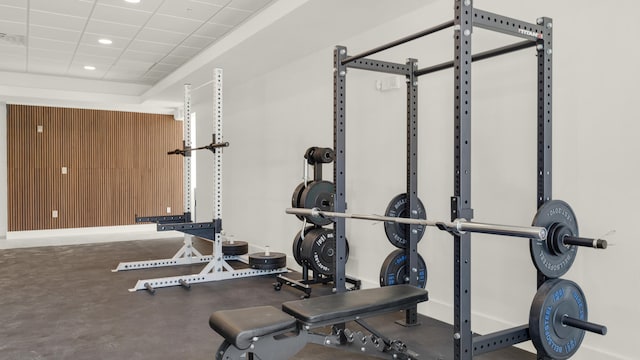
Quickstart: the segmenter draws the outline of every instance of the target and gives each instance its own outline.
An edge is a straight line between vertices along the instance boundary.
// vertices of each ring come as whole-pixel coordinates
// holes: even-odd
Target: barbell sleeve
[[[606,335],[607,331],[607,326],[602,325],[577,319],[566,315],[562,317],[561,324],[572,327],[587,331],[601,335]]]
[[[579,237],[569,236],[565,236],[562,240],[563,244],[568,245],[573,245],[587,247],[591,247],[597,249],[606,249],[608,245],[607,240],[601,239],[596,239]]]
[[[512,236],[545,240],[547,235],[547,230],[543,227],[498,225],[492,224],[471,222],[461,219],[454,220],[453,222],[443,222],[430,220],[395,217],[367,214],[354,214],[334,212],[322,211],[316,208],[309,209],[305,208],[286,208],[285,213],[307,216],[316,216],[328,218],[335,217],[399,223],[412,225],[435,226],[442,230],[458,233],[471,232],[484,233],[498,235]]]

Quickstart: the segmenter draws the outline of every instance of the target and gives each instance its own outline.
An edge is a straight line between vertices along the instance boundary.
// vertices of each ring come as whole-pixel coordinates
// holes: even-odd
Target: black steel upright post
[[[417,146],[418,140],[417,129],[418,125],[417,116],[417,104],[418,80],[414,70],[417,70],[417,59],[407,59],[406,63],[410,70],[409,74],[406,75],[407,89],[407,128],[406,132],[407,136],[407,162],[406,166],[407,176],[406,190],[409,203],[408,208],[410,211],[410,218],[418,218],[417,173]],[[418,254],[417,250],[418,234],[417,225],[411,225],[407,227],[408,234],[405,234],[405,238],[409,239],[408,245],[405,250],[409,263],[409,269],[410,285],[418,286]],[[416,325],[418,322],[417,309],[417,305],[405,311],[405,321],[404,325]]]
[[[537,204],[538,208],[545,202],[552,199],[552,55],[553,51],[552,42],[552,19],[544,17],[538,19],[537,23],[544,27],[542,38],[537,40],[538,56],[538,171]],[[547,279],[539,270],[537,276],[537,286],[540,287]],[[537,357],[538,360],[548,360],[549,358],[538,352]]]
[[[334,182],[335,186],[334,209],[335,212],[346,212],[346,194],[345,163],[346,125],[345,121],[346,115],[346,89],[345,87],[347,66],[342,64],[342,60],[346,58],[347,52],[346,48],[338,45],[334,50],[334,149],[335,153],[334,170]],[[335,218],[334,227],[336,246],[334,278],[334,283],[337,293],[346,292],[345,282],[346,248],[346,235],[345,218]]]
[[[472,50],[471,41],[473,29],[473,4],[471,0],[455,0],[454,36],[455,40],[454,51],[454,97],[455,101],[454,110],[454,195],[451,202],[451,219],[462,218],[469,220],[473,219],[473,211],[471,207],[471,76]],[[471,328],[471,258],[470,233],[454,235],[454,359],[473,359],[473,342]]]

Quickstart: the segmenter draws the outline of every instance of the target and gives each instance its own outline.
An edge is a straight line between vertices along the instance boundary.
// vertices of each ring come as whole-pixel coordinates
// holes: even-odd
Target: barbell
[[[192,151],[201,150],[206,149],[215,152],[216,147],[217,148],[224,147],[228,147],[230,142],[216,143],[213,142],[208,145],[194,148],[186,147],[182,149],[177,149],[167,152],[168,155],[176,155],[189,156],[191,150]]]
[[[393,222],[402,224],[415,225],[432,226],[442,230],[457,234],[464,234],[465,232],[482,233],[497,235],[511,236],[544,240],[547,238],[547,230],[545,227],[531,226],[519,226],[492,224],[468,221],[464,219],[457,219],[453,221],[436,221],[432,220],[385,216],[372,214],[355,214],[325,211],[315,208],[287,208],[285,213],[294,215],[311,216],[329,218],[344,218],[388,222]]]

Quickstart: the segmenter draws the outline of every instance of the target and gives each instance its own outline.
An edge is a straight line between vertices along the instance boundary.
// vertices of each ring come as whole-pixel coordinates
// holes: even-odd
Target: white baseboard
[[[0,238],[0,249],[19,248],[47,246],[69,245],[121,241],[140,240],[183,237],[183,233],[174,231],[162,232],[156,232],[156,224],[143,224],[139,225],[133,225],[102,227],[79,228],[44,230],[8,232],[5,240]]]

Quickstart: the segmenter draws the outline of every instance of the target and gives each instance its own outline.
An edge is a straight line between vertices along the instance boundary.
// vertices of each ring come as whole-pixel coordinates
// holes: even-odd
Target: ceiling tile
[[[32,10],[30,13],[29,20],[31,25],[65,29],[77,31],[81,31],[84,29],[86,20],[85,18],[57,14]]]
[[[210,21],[211,22],[218,24],[230,26],[236,26],[249,17],[252,13],[248,11],[241,10],[229,8],[228,7],[223,9],[213,17]]]
[[[184,46],[179,46],[170,53],[171,55],[175,55],[185,57],[192,57],[201,51],[201,49],[200,48],[196,48]]]
[[[261,9],[271,2],[271,0],[232,0],[229,7],[237,9],[245,10],[250,11],[256,11]]]
[[[127,50],[121,55],[120,59],[125,60],[148,62],[155,63],[160,61],[164,56],[164,54],[153,53],[137,51],[133,50]]]
[[[193,35],[184,40],[181,45],[192,47],[201,48],[201,49],[206,47],[212,43],[216,39],[212,37]]]
[[[158,10],[157,14],[167,15],[184,18],[205,21],[212,17],[215,14],[222,9],[222,6],[203,2],[199,2],[187,0],[166,0]]]
[[[101,68],[97,66],[95,70],[88,70],[84,69],[85,63],[79,62],[74,61],[69,68],[66,75],[81,77],[86,78],[95,78],[99,79],[106,73],[107,69],[105,68]]]
[[[150,12],[155,12],[161,4],[162,4],[163,0],[144,0],[137,4],[128,3],[123,0],[97,0],[97,4],[123,8],[136,10]]]
[[[97,45],[80,44],[77,48],[76,53],[79,54],[93,55],[95,56],[117,58],[123,51],[123,49]]]
[[[80,32],[55,28],[46,27],[31,25],[29,31],[29,35],[33,37],[37,37],[45,39],[50,39],[62,41],[73,42],[77,42],[80,37]]]
[[[73,59],[73,63],[81,63],[84,65],[92,65],[100,68],[105,69],[109,67],[116,61],[117,57],[101,56],[85,54],[76,54]]]
[[[156,71],[165,72],[171,72],[175,70],[178,66],[174,65],[158,63],[152,67],[150,71],[158,72]]]
[[[11,71],[26,72],[26,64],[24,56],[3,56],[2,62],[0,64],[0,70],[5,71]]]
[[[17,22],[25,22],[27,18],[27,13],[26,9],[22,8],[4,6],[0,5],[0,20],[10,21]]]
[[[125,38],[133,38],[139,30],[139,27],[130,25],[118,24],[96,20],[89,20],[85,31],[89,33],[96,34],[101,34],[107,36],[111,36]]]
[[[152,62],[134,61],[119,59],[117,63],[113,66],[112,70],[125,70],[129,69],[134,70],[142,70],[146,71],[155,64]]]
[[[181,43],[185,39],[186,35],[182,33],[173,32],[156,29],[152,29],[145,27],[140,31],[136,37],[137,40],[149,41],[153,42],[169,44],[176,45]]]
[[[104,47],[118,49],[122,49],[126,48],[131,40],[131,38],[119,37],[111,35],[103,34],[97,34],[85,32],[82,37],[80,41],[81,44],[91,45]],[[103,38],[107,38],[113,42],[112,44],[108,45],[103,45],[99,44],[98,40]]]
[[[147,78],[152,78],[159,79],[163,78],[169,74],[171,72],[159,71],[152,70],[145,73],[144,77]]]
[[[2,54],[2,58],[6,57],[4,56],[22,57],[26,56],[26,48],[22,46],[11,45],[9,44],[0,43],[0,54]]]
[[[183,64],[190,59],[190,57],[184,56],[179,56],[170,54],[164,57],[160,60],[160,62],[168,64],[177,65],[181,65]]]
[[[63,51],[74,52],[76,48],[76,43],[74,42],[57,41],[57,40],[39,38],[35,37],[30,37],[29,44],[29,49],[38,49],[59,51]]]
[[[129,80],[133,78],[139,78],[147,72],[144,70],[110,70],[104,75],[104,79],[111,80],[125,81]]]
[[[73,52],[66,52],[58,51],[47,49],[29,49],[29,60],[33,59],[37,59],[44,60],[49,59],[55,62],[61,62],[70,63],[73,57]]]
[[[3,0],[1,1],[3,6],[9,6],[21,8],[25,8],[26,9],[28,4],[27,3],[25,0]]]
[[[152,13],[119,7],[108,6],[97,4],[92,15],[92,19],[111,22],[118,24],[134,25],[139,27],[143,26],[150,17]]]
[[[45,12],[49,12],[80,17],[86,17],[90,15],[93,8],[93,2],[86,2],[75,0],[57,0],[53,1],[49,0],[29,0],[29,9]]]
[[[53,60],[46,58],[34,58],[31,56],[29,56],[28,67],[28,71],[37,73],[54,74],[66,73],[69,63],[68,61]]]
[[[230,0],[190,0],[193,2],[198,3],[202,3],[210,5],[215,5],[223,7],[227,5],[228,4]]]
[[[134,40],[129,47],[138,51],[157,53],[161,53],[165,54],[169,52],[174,49],[174,45],[165,44],[138,40]]]
[[[202,36],[206,36],[214,38],[218,38],[228,32],[231,28],[231,27],[224,25],[209,22],[205,24],[194,33],[194,34]]]
[[[20,35],[26,36],[27,30],[25,23],[22,23],[6,21],[0,20],[0,32],[7,34],[11,34]]]
[[[190,34],[196,30],[203,23],[200,21],[198,21],[175,17],[171,16],[156,14],[150,20],[147,24],[147,27],[162,30],[176,32],[186,34]]]

